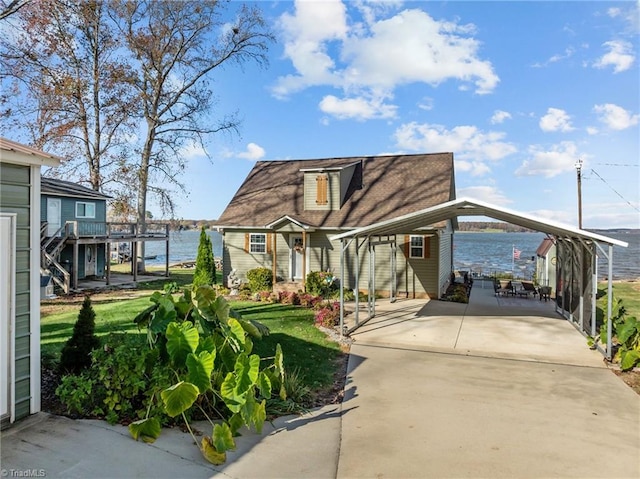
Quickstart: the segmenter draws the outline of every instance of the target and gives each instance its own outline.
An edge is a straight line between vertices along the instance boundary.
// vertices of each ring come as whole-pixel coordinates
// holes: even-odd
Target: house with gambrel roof
[[[273,271],[275,289],[304,289],[305,276],[312,271],[339,271],[341,246],[330,241],[331,236],[434,206],[455,199],[454,161],[452,152],[432,154],[397,155],[257,162],[217,222],[218,230],[223,234],[223,273],[225,280],[233,269],[241,279],[246,279],[246,271],[258,267],[267,267]],[[405,297],[439,297],[446,290],[452,267],[452,237],[455,226],[454,219],[406,232],[394,238],[377,238],[374,279],[377,293],[384,295],[394,291]],[[368,275],[371,256],[355,254],[355,248],[363,248],[364,244],[352,243],[345,252],[347,275],[344,288],[354,288],[356,275]],[[392,268],[398,273],[392,276]]]

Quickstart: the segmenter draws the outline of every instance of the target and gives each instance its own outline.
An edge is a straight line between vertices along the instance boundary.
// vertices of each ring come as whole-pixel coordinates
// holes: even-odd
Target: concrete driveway
[[[495,298],[492,289],[474,286],[469,305],[418,301],[379,302],[375,317],[355,332],[344,404],[351,408],[342,421],[342,437],[337,478],[402,478],[447,477],[495,478],[608,477],[640,478],[640,398],[605,366],[601,355],[587,347],[585,338],[568,322],[557,315],[551,302],[545,303],[532,298]]]
[[[377,316],[354,335],[343,405],[326,406],[301,417],[283,417],[266,426],[261,436],[247,431],[237,439],[238,449],[230,453],[226,465],[214,466],[204,460],[188,435],[176,429],[166,431],[154,445],[133,441],[124,426],[109,426],[104,421],[74,420],[42,414],[28,419],[1,434],[1,476],[23,477],[27,474],[44,473],[49,477],[149,477],[300,478],[569,478],[640,478],[640,397],[606,368],[599,353],[588,349],[585,340],[570,324],[556,315],[551,304],[531,299],[499,298],[475,285],[469,305],[419,301],[379,302]],[[200,423],[195,427],[206,433],[211,427]]]

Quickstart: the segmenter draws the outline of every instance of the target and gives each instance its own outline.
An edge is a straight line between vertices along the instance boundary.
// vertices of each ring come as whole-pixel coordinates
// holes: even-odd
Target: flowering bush
[[[264,302],[273,302],[272,294],[271,291],[261,291],[257,293],[257,294],[259,301]]]
[[[308,293],[303,293],[299,295],[299,304],[304,307],[310,308],[314,308],[322,302],[322,297],[318,296]]]
[[[287,304],[296,305],[300,304],[299,294],[295,292],[283,291],[278,292],[278,302],[283,304]]]
[[[332,303],[328,303],[324,306],[317,310],[315,314],[315,321],[316,325],[332,328],[338,324],[340,316],[340,302],[334,302]]]

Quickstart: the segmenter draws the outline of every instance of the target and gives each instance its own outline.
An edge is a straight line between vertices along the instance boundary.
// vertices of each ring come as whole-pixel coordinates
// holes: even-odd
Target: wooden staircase
[[[54,283],[58,287],[66,294],[70,292],[71,279],[71,275],[59,262],[60,258],[60,254],[64,248],[69,237],[69,230],[68,225],[64,225],[50,237],[46,237],[47,223],[44,223],[41,227],[41,263],[40,267],[41,275],[51,276]]]

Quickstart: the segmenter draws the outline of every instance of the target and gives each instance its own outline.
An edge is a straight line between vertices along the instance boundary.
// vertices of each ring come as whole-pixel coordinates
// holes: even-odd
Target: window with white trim
[[[80,202],[76,202],[76,218],[95,218],[95,203]]]
[[[266,233],[251,233],[249,240],[249,251],[252,253],[267,253],[266,242]]]
[[[424,253],[425,249],[425,237],[420,235],[411,235],[410,237],[409,258],[423,258],[425,257]]]

